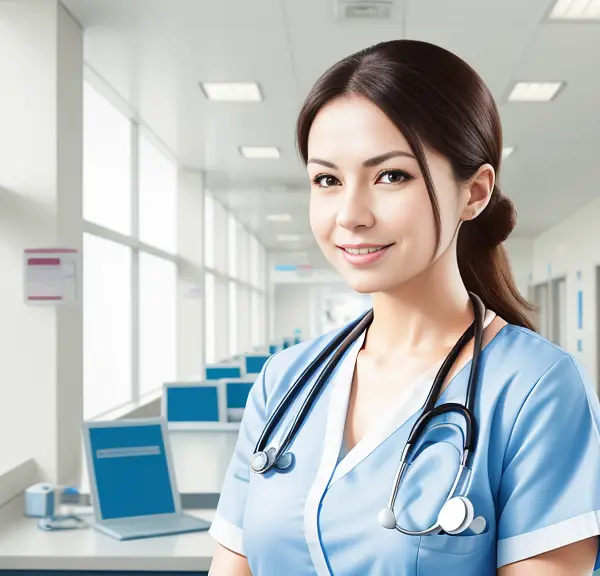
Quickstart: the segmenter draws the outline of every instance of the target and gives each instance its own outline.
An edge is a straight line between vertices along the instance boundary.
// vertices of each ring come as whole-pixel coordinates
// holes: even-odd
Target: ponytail
[[[512,324],[535,330],[530,314],[535,309],[520,293],[515,284],[506,250],[502,244],[514,228],[516,221],[516,211],[511,200],[502,194],[498,188],[494,187],[489,204],[477,218],[464,223],[459,231],[457,246],[457,256],[460,273],[466,288],[479,296],[487,308],[492,310]]]

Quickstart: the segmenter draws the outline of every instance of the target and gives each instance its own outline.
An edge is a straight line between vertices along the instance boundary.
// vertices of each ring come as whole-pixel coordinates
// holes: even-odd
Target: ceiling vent
[[[393,5],[393,0],[337,0],[336,5],[336,15],[338,20],[374,20],[387,19],[391,18]]]

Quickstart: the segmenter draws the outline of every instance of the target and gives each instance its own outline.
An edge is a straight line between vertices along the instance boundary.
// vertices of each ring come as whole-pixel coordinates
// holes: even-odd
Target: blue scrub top
[[[290,448],[296,458],[293,469],[285,474],[271,471],[261,476],[250,471],[249,461],[266,421],[292,383],[335,335],[337,331],[282,351],[269,359],[249,396],[235,451],[227,472],[216,516],[209,533],[222,545],[247,557],[253,576],[365,576],[435,576],[443,573],[478,576],[496,574],[496,568],[600,534],[600,406],[594,387],[573,356],[529,330],[507,324],[484,349],[480,358],[480,380],[474,408],[478,424],[478,440],[466,494],[474,505],[476,516],[484,516],[487,526],[482,534],[410,536],[380,527],[377,512],[386,507],[398,462],[409,432],[424,403],[438,365],[399,392],[403,397],[351,451],[340,453],[354,368],[364,335],[348,349]],[[458,470],[464,427],[460,415],[448,414],[435,419],[422,438],[398,496],[395,511],[399,524],[408,529],[425,529],[434,522]],[[450,382],[438,402],[465,402],[470,362]],[[305,389],[269,444],[277,445],[307,393]]]

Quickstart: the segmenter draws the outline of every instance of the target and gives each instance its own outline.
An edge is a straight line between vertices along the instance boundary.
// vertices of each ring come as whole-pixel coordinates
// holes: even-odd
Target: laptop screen
[[[90,428],[90,446],[100,510],[102,519],[110,519],[157,514],[175,513],[175,506],[169,473],[162,430],[159,424],[152,425],[104,427]]]

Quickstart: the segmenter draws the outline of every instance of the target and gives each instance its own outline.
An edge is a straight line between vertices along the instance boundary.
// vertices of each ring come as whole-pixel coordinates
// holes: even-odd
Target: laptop
[[[210,522],[182,513],[180,496],[177,489],[168,439],[165,418],[147,418],[104,422],[84,422],[84,442],[91,489],[91,496],[94,509],[94,528],[118,540],[127,540],[202,531],[210,529]]]

